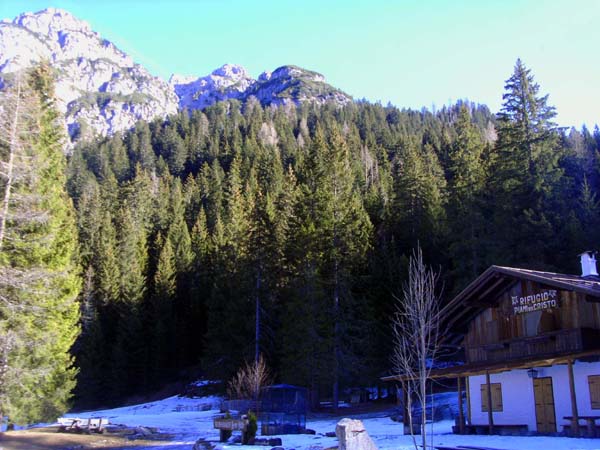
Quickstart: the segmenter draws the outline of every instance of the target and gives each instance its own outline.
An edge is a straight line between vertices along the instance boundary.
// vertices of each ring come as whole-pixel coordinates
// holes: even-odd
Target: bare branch
[[[261,354],[256,362],[248,363],[238,371],[232,380],[228,384],[228,393],[230,398],[245,399],[251,399],[256,400],[259,398],[261,389],[265,386],[271,383],[271,375],[264,358]]]
[[[398,375],[403,390],[407,393],[408,401],[407,409],[411,433],[413,434],[412,400],[414,396],[422,408],[421,421],[422,447],[426,445],[425,415],[427,382],[439,349],[440,310],[436,289],[439,275],[424,265],[421,249],[419,246],[410,258],[408,282],[403,286],[401,298],[395,297],[396,308],[392,321],[394,348],[392,356],[392,363],[395,371]],[[413,435],[413,444],[418,448],[416,440]]]

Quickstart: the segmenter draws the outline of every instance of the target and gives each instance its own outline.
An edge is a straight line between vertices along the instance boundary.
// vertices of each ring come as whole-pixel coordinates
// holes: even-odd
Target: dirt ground
[[[95,433],[89,434],[79,434],[75,433],[59,432],[57,428],[41,428],[37,429],[32,429],[0,433],[0,450],[76,450],[99,449],[114,449],[169,445],[170,442],[155,439],[149,440],[131,440],[126,437],[131,432],[126,430],[115,433],[109,433],[99,434]]]

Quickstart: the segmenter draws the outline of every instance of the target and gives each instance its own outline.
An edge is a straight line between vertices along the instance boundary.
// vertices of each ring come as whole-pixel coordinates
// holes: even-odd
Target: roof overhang
[[[486,270],[445,306],[441,311],[443,336],[441,341],[445,344],[458,345],[467,330],[468,323],[477,315],[487,308],[496,304],[500,296],[518,280],[529,280],[562,290],[578,292],[585,295],[585,301],[600,302],[600,281],[593,279],[588,279],[578,276],[498,266],[493,265]]]
[[[550,366],[560,364],[566,364],[570,361],[573,362],[577,360],[600,360],[600,349],[597,349],[579,353],[548,357],[522,359],[510,361],[504,361],[493,363],[487,363],[467,364],[437,369],[432,369],[428,377],[430,379],[437,379],[454,378],[479,375],[487,373],[497,373],[521,369],[528,369],[536,367]],[[387,382],[394,381],[402,381],[408,379],[402,375],[391,375],[380,379]]]

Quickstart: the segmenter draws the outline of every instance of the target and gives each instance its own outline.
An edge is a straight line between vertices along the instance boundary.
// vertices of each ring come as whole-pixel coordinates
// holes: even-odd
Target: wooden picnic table
[[[577,419],[585,420],[587,425],[587,437],[597,437],[597,427],[596,420],[600,420],[600,415],[580,415]],[[574,428],[574,416],[565,416],[562,418],[571,422],[571,433]]]
[[[85,432],[89,433],[92,432],[103,433],[105,427],[109,424],[109,420],[106,418],[70,418],[62,417],[57,419],[57,423],[59,424],[59,431],[66,431]]]

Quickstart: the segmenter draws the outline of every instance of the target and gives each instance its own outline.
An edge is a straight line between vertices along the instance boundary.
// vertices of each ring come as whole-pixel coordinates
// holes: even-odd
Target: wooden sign
[[[515,315],[559,307],[559,300],[557,290],[545,290],[537,293],[521,297],[517,296],[511,296],[513,311]]]

